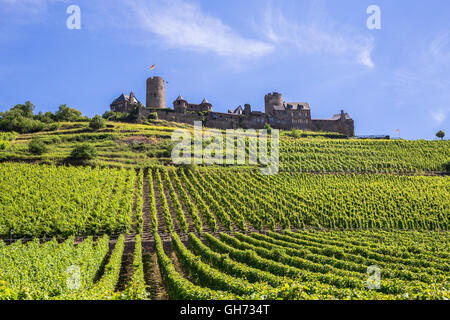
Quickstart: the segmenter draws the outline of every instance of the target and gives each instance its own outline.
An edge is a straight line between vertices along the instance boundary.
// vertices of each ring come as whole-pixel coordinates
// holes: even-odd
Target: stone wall
[[[273,111],[271,115],[268,116],[268,121],[270,125],[274,128],[279,129],[289,130],[296,129],[307,130],[311,130],[311,119],[310,110],[287,110],[283,111]]]
[[[350,137],[354,137],[354,120],[350,119],[339,119],[335,120],[321,119],[312,119],[312,130],[315,131],[336,132],[344,134]]]
[[[247,129],[263,129],[266,123],[270,123],[273,128],[288,130],[296,129],[318,131],[335,132],[344,134],[348,136],[354,136],[354,120],[342,118],[336,120],[322,119],[311,119],[309,111],[305,115],[298,118],[299,123],[292,123],[289,116],[285,122],[275,123],[271,123],[270,118],[261,113],[252,113],[249,115],[241,115],[213,112],[202,113],[190,112],[183,113],[175,111],[171,109],[152,109],[140,108],[139,121],[146,119],[151,112],[156,112],[160,120],[182,123],[193,125],[195,121],[201,121],[204,127],[222,129],[236,129],[240,128]]]
[[[204,127],[222,129],[236,129],[240,128],[247,129],[263,129],[266,123],[265,116],[261,114],[251,116],[211,112],[203,114],[200,114],[196,112],[190,112],[182,113],[176,112],[170,109],[145,109],[141,109],[139,118],[141,121],[148,117],[151,112],[156,112],[159,118],[157,119],[193,125],[195,121],[201,121]]]

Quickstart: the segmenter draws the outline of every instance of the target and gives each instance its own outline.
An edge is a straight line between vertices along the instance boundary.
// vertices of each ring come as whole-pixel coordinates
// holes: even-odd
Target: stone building
[[[276,92],[274,93],[270,93],[265,96],[265,113],[268,118],[268,122],[272,127],[276,128],[289,130],[290,129],[307,129],[312,130],[311,121],[311,112],[309,104],[305,102],[284,102],[282,98],[282,94]]]
[[[139,101],[139,119],[145,119],[152,112],[156,112],[159,119],[176,122],[193,124],[194,121],[202,121],[203,125],[210,128],[227,129],[263,129],[267,123],[273,128],[286,130],[299,129],[303,130],[337,132],[350,136],[354,136],[354,121],[348,114],[343,111],[339,114],[334,115],[331,119],[312,119],[310,105],[306,102],[288,102],[284,101],[281,93],[276,92],[267,94],[264,99],[265,103],[265,112],[253,111],[250,105],[239,106],[233,110],[228,110],[228,113],[214,112],[212,104],[205,98],[200,104],[190,103],[180,95],[173,103],[173,109],[166,108],[164,81],[160,76],[147,79],[147,97],[145,109]],[[125,107],[118,107],[127,96],[122,95],[111,104],[111,111],[128,110],[130,103]],[[131,100],[135,100],[134,94],[130,93]]]
[[[137,106],[143,106],[141,102],[136,98],[133,92],[131,92],[129,96],[124,94],[121,95],[110,104],[111,111],[118,112],[132,112],[136,107]]]
[[[190,112],[212,112],[212,105],[208,102],[206,98],[204,98],[202,102],[200,104],[196,104],[188,103],[180,94],[176,100],[173,103],[174,108],[175,112],[181,113]]]

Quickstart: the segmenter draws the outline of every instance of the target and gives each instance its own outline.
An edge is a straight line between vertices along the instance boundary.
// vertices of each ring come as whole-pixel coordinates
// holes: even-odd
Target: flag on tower
[[[153,70],[156,66],[157,65],[152,65],[150,69],[151,70]]]

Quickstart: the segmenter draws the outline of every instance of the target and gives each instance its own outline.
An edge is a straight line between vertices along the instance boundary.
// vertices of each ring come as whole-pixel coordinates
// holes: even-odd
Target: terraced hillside
[[[23,161],[35,163],[64,164],[72,149],[82,143],[90,144],[98,150],[98,157],[87,164],[97,166],[110,166],[134,168],[144,168],[157,165],[171,165],[171,134],[178,129],[194,130],[192,126],[161,121],[157,121],[154,125],[144,125],[108,122],[106,128],[99,130],[90,130],[87,123],[62,123],[59,130],[29,134],[9,134],[0,135],[0,161]],[[425,173],[446,171],[445,166],[450,160],[450,140],[439,141],[371,140],[355,140],[331,133],[311,132],[289,132],[281,131],[280,136],[280,171],[288,172],[326,173],[330,172],[377,173]],[[29,153],[28,144],[33,138],[39,140],[47,145],[48,151],[40,155]]]

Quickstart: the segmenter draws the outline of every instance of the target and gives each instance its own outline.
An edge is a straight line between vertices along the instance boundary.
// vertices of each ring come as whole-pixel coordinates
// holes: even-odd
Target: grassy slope
[[[411,172],[442,171],[442,165],[450,160],[450,141],[412,141],[333,139],[339,137],[334,134],[315,132],[281,132],[280,157],[280,171],[322,172]],[[0,151],[0,161],[22,161],[53,164],[62,163],[75,145],[84,142],[94,145],[98,151],[98,158],[90,162],[91,165],[135,167],[145,167],[157,165],[166,165],[171,163],[170,155],[171,133],[178,128],[183,128],[192,130],[192,126],[162,121],[157,121],[152,125],[145,125],[108,122],[106,128],[98,131],[89,130],[87,123],[62,123],[61,128],[57,131],[18,135],[16,140],[11,142],[11,147],[6,150]],[[28,143],[33,136],[37,136],[45,140],[48,146],[48,152],[39,156],[28,153]]]
[[[144,125],[108,122],[106,128],[96,131],[89,130],[87,123],[63,123],[60,130],[49,132],[42,132],[31,134],[20,134],[10,148],[0,152],[0,161],[30,161],[40,163],[57,164],[63,162],[75,145],[82,143],[89,143],[96,147],[99,157],[89,163],[93,165],[106,165],[132,167],[147,166],[157,164],[164,164],[168,159],[167,152],[172,131],[179,127],[185,127],[171,123],[159,122],[152,126]],[[48,147],[48,152],[42,155],[33,155],[27,151],[28,143],[33,136],[37,136],[45,141]],[[138,145],[142,141],[145,145]]]

